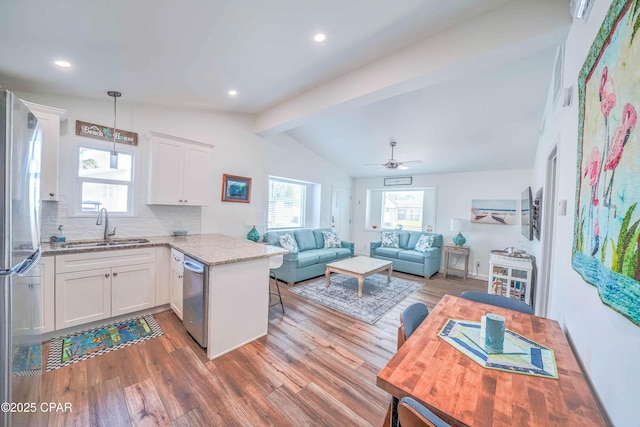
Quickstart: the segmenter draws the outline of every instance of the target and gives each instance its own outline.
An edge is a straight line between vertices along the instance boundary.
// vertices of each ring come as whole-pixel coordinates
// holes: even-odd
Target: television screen
[[[531,188],[527,187],[521,194],[521,228],[523,236],[529,240],[533,240],[533,232],[531,219],[532,205],[532,195]]]

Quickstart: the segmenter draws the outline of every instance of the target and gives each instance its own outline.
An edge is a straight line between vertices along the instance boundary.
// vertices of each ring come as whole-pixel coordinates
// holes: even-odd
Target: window
[[[306,183],[278,178],[269,177],[268,221],[267,229],[276,229],[299,228],[305,227],[305,219],[307,194],[307,187]]]
[[[436,187],[417,187],[390,189],[385,187],[377,189],[367,189],[365,224],[367,229],[392,228],[402,225],[404,229],[415,230],[433,230],[436,222]]]
[[[118,152],[118,169],[110,169],[110,150],[106,149],[83,146],[78,146],[78,183],[76,209],[79,214],[99,211],[102,208],[106,208],[110,213],[133,214],[133,153]]]
[[[383,228],[395,228],[401,224],[405,229],[422,230],[423,226],[422,222],[424,205],[424,190],[397,190],[393,191],[382,191],[382,211],[381,215]]]

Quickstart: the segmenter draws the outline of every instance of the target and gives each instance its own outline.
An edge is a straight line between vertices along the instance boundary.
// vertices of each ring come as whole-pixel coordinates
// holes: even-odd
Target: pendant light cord
[[[113,151],[116,152],[116,128],[117,110],[116,106],[117,100],[117,95],[114,95],[114,116],[113,135]]]
[[[121,93],[116,91],[108,91],[108,95],[114,97],[114,124],[112,132],[113,133],[112,137],[113,141],[113,149],[110,155],[110,169],[118,169],[117,162],[118,164],[118,154],[116,150],[116,129],[117,110],[116,106],[117,102],[117,98],[121,96]]]

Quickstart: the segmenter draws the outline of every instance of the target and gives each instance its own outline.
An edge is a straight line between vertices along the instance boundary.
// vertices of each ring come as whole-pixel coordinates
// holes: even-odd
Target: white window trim
[[[377,188],[370,188],[366,190],[366,203],[365,226],[365,230],[374,230],[376,231],[389,229],[382,226],[383,213],[382,202],[383,193],[390,191],[423,191],[425,195],[423,203],[422,225],[423,229],[430,225],[435,231],[436,218],[437,188],[434,186],[418,186],[414,187],[400,187],[390,190],[389,187]],[[377,228],[371,228],[375,224]],[[410,231],[418,231],[412,229]]]
[[[308,220],[308,212],[310,201],[310,197],[312,197],[314,183],[282,177],[272,176],[270,174],[267,178],[267,216],[266,231],[272,231],[293,230],[307,228]],[[305,192],[304,203],[301,214],[302,222],[300,227],[269,227],[268,218],[269,211],[268,210],[270,186],[270,181],[277,181],[305,186]]]
[[[139,162],[137,154],[133,149],[127,146],[123,147],[117,146],[117,152],[132,155],[132,174],[130,182],[126,181],[112,180],[96,178],[84,178],[79,176],[78,171],[78,166],[80,159],[80,149],[83,148],[107,151],[112,151],[112,144],[107,145],[98,143],[79,142],[76,146],[75,151],[75,158],[73,172],[73,178],[75,182],[75,189],[70,201],[70,212],[69,217],[96,217],[97,213],[93,212],[82,211],[81,205],[82,201],[82,182],[117,184],[129,185],[128,198],[127,203],[130,209],[127,213],[115,212],[109,212],[109,217],[138,217],[138,208],[136,202],[137,186],[137,171],[139,166]]]

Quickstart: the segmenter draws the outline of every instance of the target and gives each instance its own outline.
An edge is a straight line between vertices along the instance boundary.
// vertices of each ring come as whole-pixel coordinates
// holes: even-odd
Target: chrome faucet
[[[104,212],[104,237],[105,242],[108,242],[110,237],[111,236],[115,235],[116,226],[111,232],[109,229],[109,223],[108,212],[106,208],[102,208],[99,212],[98,219],[97,217],[96,225],[102,225],[102,213]]]

